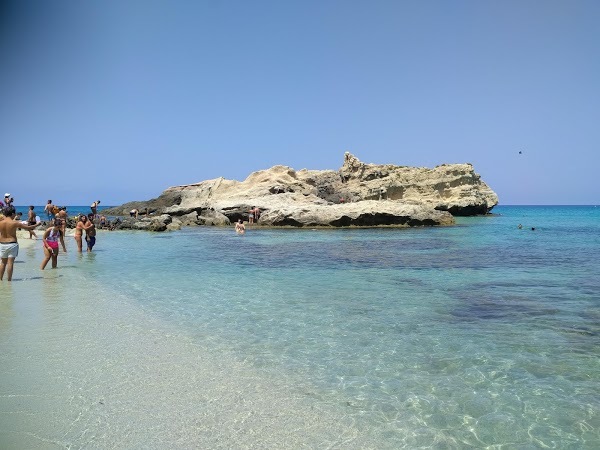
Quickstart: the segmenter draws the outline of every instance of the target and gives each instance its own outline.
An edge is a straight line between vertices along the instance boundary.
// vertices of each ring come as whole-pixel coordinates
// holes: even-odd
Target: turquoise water
[[[368,435],[376,448],[600,448],[600,431],[600,207],[545,207],[498,206],[491,217],[457,218],[458,226],[443,228],[308,230],[251,230],[239,237],[229,228],[191,228],[169,233],[111,232],[100,234],[93,257],[62,255],[56,274],[94,285],[94,297],[130,303],[218,354],[220,350],[272,379],[284,380],[289,390],[315,404],[326,406],[361,434]],[[14,271],[24,285],[40,274],[27,261]],[[40,258],[31,251],[24,259]]]
[[[76,206],[67,206],[67,212],[69,217],[76,216],[80,214],[87,214],[91,213],[90,206],[78,205]],[[47,214],[44,210],[45,204],[40,206],[35,206],[34,210],[39,217],[40,217],[42,221],[47,220]],[[15,207],[16,212],[21,212],[26,219],[29,209],[29,205],[19,205]],[[98,210],[98,212],[100,215],[103,209],[108,208],[112,208],[112,206],[104,206],[102,204]],[[62,207],[64,205],[57,205]]]

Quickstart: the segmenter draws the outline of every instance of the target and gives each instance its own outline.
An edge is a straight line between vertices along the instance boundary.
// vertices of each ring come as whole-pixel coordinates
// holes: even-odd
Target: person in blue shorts
[[[52,221],[54,218],[54,212],[53,214],[54,205],[52,204],[52,200],[48,200],[46,206],[44,207],[44,211],[45,211],[47,215],[48,221]]]
[[[87,224],[84,228],[86,235],[85,239],[87,243],[87,252],[92,252],[93,247],[96,241],[96,230],[94,222],[94,214],[89,212]]]

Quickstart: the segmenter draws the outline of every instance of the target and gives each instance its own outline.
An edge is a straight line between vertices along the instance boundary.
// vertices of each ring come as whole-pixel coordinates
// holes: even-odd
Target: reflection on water
[[[63,276],[61,274],[57,273],[58,269],[50,269],[50,271],[55,272],[47,275],[43,278],[42,285],[42,297],[44,301],[61,301],[65,287],[62,281]]]
[[[15,314],[13,306],[14,300],[14,295],[12,282],[11,284],[5,281],[0,284],[0,333],[4,331],[9,331]]]

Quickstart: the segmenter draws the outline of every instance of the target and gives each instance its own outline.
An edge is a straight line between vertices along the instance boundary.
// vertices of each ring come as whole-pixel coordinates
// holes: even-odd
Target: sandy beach
[[[71,263],[72,258],[85,258],[92,255],[62,255],[58,270],[36,271],[41,251],[40,239],[30,240],[20,233],[21,254],[15,269],[15,281],[0,287],[0,448],[282,448],[368,448],[369,444],[352,425],[352,421],[339,418],[311,398],[311,393],[290,389],[285,380],[272,379],[249,364],[223,353],[223,345],[216,354],[209,336],[199,339],[151,315],[119,293],[118,285],[108,296],[96,296],[100,290],[93,280],[85,278]],[[66,245],[73,251],[73,241]]]

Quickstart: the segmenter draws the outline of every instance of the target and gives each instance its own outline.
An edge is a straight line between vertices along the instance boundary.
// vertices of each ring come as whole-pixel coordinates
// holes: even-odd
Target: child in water
[[[48,262],[52,259],[52,268],[57,268],[57,261],[59,250],[59,241],[62,246],[64,252],[66,252],[66,248],[62,228],[62,219],[55,219],[53,225],[53,226],[47,228],[42,238],[45,257],[41,265],[41,270],[44,270]]]

